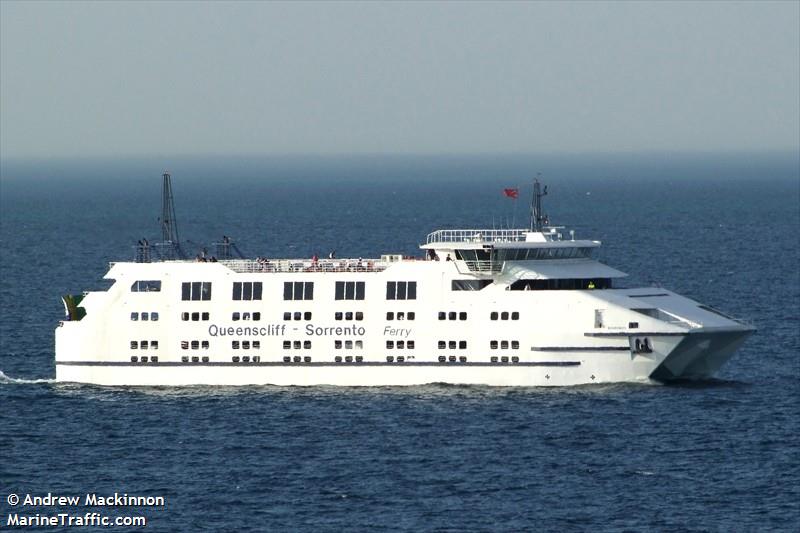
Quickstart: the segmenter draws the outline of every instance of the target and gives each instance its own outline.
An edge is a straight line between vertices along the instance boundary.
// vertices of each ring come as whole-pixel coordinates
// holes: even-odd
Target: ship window
[[[493,349],[497,349],[498,347],[498,342],[497,340],[494,340],[490,341],[490,348]]]
[[[466,349],[467,347],[467,342],[466,340],[462,340],[460,341],[459,342],[459,349]]]
[[[490,319],[493,320],[498,320],[498,312],[495,311],[490,313]]]
[[[353,341],[351,340],[346,340],[345,343],[345,349],[352,349],[353,347]]]
[[[283,342],[283,349],[290,349],[291,347],[291,341],[285,340]]]
[[[445,320],[446,318],[446,313],[440,311],[438,314],[438,320]]]
[[[302,344],[301,341],[297,340],[295,341],[293,341],[293,349],[301,349]]]
[[[403,312],[398,312],[397,315],[397,320],[404,320],[405,318],[405,313]]]
[[[136,312],[132,312],[130,315],[131,320],[133,321],[137,321],[138,319],[138,313]]]
[[[182,285],[182,300],[188,300],[195,301],[204,300],[206,301],[211,299],[211,282],[184,282]]]
[[[389,281],[387,284],[386,300],[409,300],[416,299],[416,282],[414,281],[407,282],[403,281]]]
[[[392,312],[387,312],[386,315],[386,319],[387,321],[394,320],[394,313]]]
[[[401,340],[398,340],[397,343],[397,348],[400,349],[404,349],[405,347],[405,342]]]
[[[239,349],[240,345],[239,341],[232,341],[232,349]]]
[[[363,341],[361,340],[356,340],[355,343],[355,348],[358,349],[362,349],[363,347]],[[361,360],[361,356],[359,356],[358,358],[359,362]]]
[[[302,316],[302,313],[298,311],[297,311],[293,313],[293,319],[297,321],[301,320]]]
[[[182,314],[181,312],[181,320],[186,321],[188,321],[190,316],[191,315],[187,312],[183,312]]]
[[[451,290],[456,291],[478,291],[493,283],[491,280],[476,280],[469,279],[465,280],[451,280]]]
[[[312,313],[310,312],[304,312],[304,320],[309,321],[310,321],[312,317]]]
[[[254,340],[253,342],[252,340],[252,345],[253,349],[260,349],[260,341],[258,340]]]
[[[232,319],[233,321],[237,321],[240,320],[240,313],[238,312],[233,312],[232,315]]]
[[[444,341],[438,341],[438,348],[441,349],[445,349],[446,347],[446,342]]]
[[[457,315],[456,312],[452,311],[448,313],[448,320],[456,320]]]
[[[260,321],[261,312],[253,312],[252,315],[252,319],[255,321]]]
[[[262,292],[262,282],[233,282],[232,300],[261,300]]]
[[[246,312],[242,313],[242,320],[250,320],[250,313]]]
[[[343,318],[343,313],[341,312],[335,312],[335,320],[337,320],[341,321]]]
[[[148,341],[144,340],[142,341],[140,341],[140,349],[145,350],[147,350],[149,346],[149,345]]]
[[[456,349],[456,345],[457,347],[456,341],[451,340],[450,342],[449,340],[448,347],[450,349]]]
[[[191,342],[191,348],[194,349],[199,349],[199,341],[195,340],[194,340],[192,341]]]
[[[283,296],[284,300],[313,300],[313,292],[314,282],[284,282],[284,294]]]
[[[161,280],[137,280],[132,284],[131,288],[131,292],[159,292],[161,289]]]
[[[146,312],[142,312],[141,315],[141,320],[144,321],[148,321],[149,319],[149,314]]]
[[[203,321],[208,321],[209,319],[209,312],[203,312],[201,315]]]
[[[467,319],[467,313],[465,312],[460,312],[459,315],[459,320],[463,320],[462,321]]]
[[[407,319],[410,320],[414,320],[415,318],[415,312],[408,312],[407,315]]]
[[[406,342],[406,345],[408,349],[414,349],[415,347],[415,341],[411,340],[410,340]]]
[[[335,300],[363,300],[365,292],[365,282],[361,281],[357,282],[349,281],[346,282],[342,281],[337,281],[335,287]]]
[[[340,340],[336,340],[334,341],[335,349],[341,349],[342,347],[342,341]]]
[[[509,313],[507,312],[502,312],[501,315],[501,320],[508,320],[509,318]]]
[[[191,320],[194,321],[199,321],[200,316],[199,312],[194,312],[192,313],[191,314]]]
[[[242,341],[242,349],[250,349],[250,342],[246,340],[244,341]]]
[[[358,321],[362,321],[363,319],[363,312],[356,312],[355,315],[355,320]]]
[[[519,320],[519,312],[512,312],[511,315],[511,320]]]
[[[185,350],[189,348],[189,342],[187,341],[181,341],[181,349],[183,349]]]
[[[386,349],[393,349],[394,347],[394,341],[390,340],[387,340],[386,343]]]
[[[306,349],[310,349],[311,347],[311,341],[309,340],[305,340],[303,343],[303,348]]]
[[[201,347],[204,349],[208,349],[210,346],[209,341],[205,340],[201,342]]]
[[[149,344],[151,344],[151,348],[154,350],[157,350],[159,346],[159,341],[155,340],[154,340]]]
[[[351,321],[352,319],[353,321],[353,312],[346,312],[345,315],[345,320]]]
[[[151,312],[150,315],[151,321],[158,321],[159,319],[159,313],[157,312]]]
[[[130,341],[130,349],[134,350],[137,349],[138,349],[138,341]]]
[[[291,320],[291,312],[284,312],[283,315],[283,319],[286,320]]]
[[[501,342],[501,349],[508,349],[509,345],[508,341],[504,340],[502,341]]]
[[[512,340],[511,343],[511,348],[514,349],[519,349],[519,341],[516,340]]]

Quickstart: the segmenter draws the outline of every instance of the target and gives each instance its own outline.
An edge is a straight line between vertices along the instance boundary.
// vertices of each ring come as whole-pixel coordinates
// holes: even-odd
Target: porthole
[[[387,356],[386,358],[387,362],[391,363],[392,362],[394,361],[394,357],[392,356]]]
[[[446,361],[446,356],[441,355],[441,356],[438,357],[438,361],[441,363],[447,362]]]
[[[138,357],[136,356],[131,356],[130,360],[132,361],[130,362],[134,362],[134,363],[138,361]]]

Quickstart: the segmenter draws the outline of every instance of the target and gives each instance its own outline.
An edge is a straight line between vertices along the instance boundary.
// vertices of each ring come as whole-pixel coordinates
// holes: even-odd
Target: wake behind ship
[[[229,237],[216,244],[215,254],[186,259],[177,231],[170,174],[163,174],[162,241],[154,245],[139,240],[134,261],[113,263],[105,278],[115,282],[108,290],[63,297],[67,316],[56,328],[56,380],[112,385],[310,385],[381,386],[438,383],[508,386],[557,386],[630,381],[701,379],[711,378],[753,331],[751,325],[663,288],[616,289],[613,282],[627,275],[592,258],[601,242],[577,239],[561,227],[548,225],[540,203],[547,192],[535,181],[529,229],[441,229],[428,234],[419,258],[386,253],[375,258],[244,259]]]

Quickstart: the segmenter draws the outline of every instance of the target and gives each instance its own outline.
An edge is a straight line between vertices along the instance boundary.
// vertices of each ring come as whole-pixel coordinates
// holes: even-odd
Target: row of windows
[[[580,279],[548,279],[526,280],[518,280],[511,285],[510,290],[579,290],[602,289],[608,289],[612,287],[612,281],[610,278]]]
[[[440,340],[438,343],[438,349],[467,349],[467,340],[462,340],[458,341],[452,340],[448,341]]]
[[[310,340],[302,341],[297,340],[293,341],[285,340],[283,342],[283,349],[311,349],[312,345]]]
[[[293,312],[283,312],[283,320],[290,321],[288,320],[293,320],[297,321],[302,320],[310,321],[312,317],[312,312],[304,312],[297,311]]]
[[[415,320],[415,312],[386,312],[386,320],[389,321],[396,319],[399,320],[405,320],[406,318],[409,320]]]
[[[314,282],[284,282],[283,300],[313,300],[314,286]]]
[[[448,362],[459,362],[466,363],[467,361],[467,357],[465,356],[459,356],[457,359],[457,356],[452,355],[448,357],[442,355],[438,357],[438,361],[441,363]]]
[[[211,282],[182,282],[182,300],[187,301],[199,301],[201,300],[206,301],[211,299],[211,290],[212,286]]]
[[[344,320],[352,321],[350,320],[362,321],[364,316],[362,311],[356,312],[335,312],[335,320],[339,321]]]
[[[398,349],[415,349],[415,341],[413,340],[406,341],[400,340],[396,341],[390,340],[386,340],[386,349],[394,349],[395,347]]]
[[[247,320],[251,320],[256,321],[260,321],[261,317],[261,312],[255,312],[251,313],[249,312],[232,312],[232,321]]]
[[[147,320],[155,321],[159,321],[159,312],[140,312],[142,313],[135,312],[131,312],[130,317],[131,321],[137,321],[141,318],[141,321],[149,321]]]
[[[240,349],[249,350],[252,345],[252,349],[260,349],[260,340],[253,340],[253,342],[246,340],[240,342],[235,340],[231,342],[231,348],[235,350]]]
[[[509,361],[509,357],[507,356],[503,356],[498,358],[498,356],[493,356],[489,359],[492,363],[496,363],[499,361],[503,363],[508,363]],[[514,363],[518,363],[519,361],[519,357],[517,356],[512,356],[511,358],[510,356],[510,361]]]
[[[457,313],[453,311],[447,312],[440,311],[438,314],[438,320],[467,320],[467,313],[462,311]]]
[[[303,362],[308,363],[312,362],[312,358],[309,356],[292,356],[294,357],[288,356],[284,356],[283,358],[283,362],[287,363],[292,362],[298,363]]]
[[[249,356],[243,356],[241,357],[241,361],[246,363],[251,361],[256,362],[260,362],[260,356],[255,355],[257,356],[252,356],[252,358]],[[233,356],[232,359],[233,362],[236,363],[240,362],[240,357],[238,356]]]
[[[339,340],[335,340],[334,345],[335,349],[363,349],[363,340],[343,340],[345,341]]]
[[[364,300],[365,292],[365,282],[361,281],[353,282],[355,281],[337,281],[335,285],[335,300]]]
[[[194,350],[201,348],[204,349],[209,349],[209,341],[205,340],[201,341],[195,340],[190,341],[181,341],[181,349],[185,350],[190,348]]]
[[[350,363],[355,361],[356,362],[362,362],[363,360],[363,356],[335,356],[334,361],[337,363],[345,362]]]
[[[155,363],[158,362],[158,356],[140,356],[142,357],[135,356],[131,356],[130,358],[131,362],[135,363],[138,362],[146,363],[151,362]]]
[[[189,321],[191,318],[191,321],[208,321],[210,317],[209,312],[191,312],[193,313],[186,312],[182,312],[181,315],[181,321]]]
[[[191,358],[188,356],[182,356],[180,360],[184,363],[192,362],[195,363],[201,362],[205,363],[209,362],[209,357],[207,356],[191,356]]]
[[[417,286],[417,282],[413,281],[408,282],[404,281],[388,281],[386,287],[386,300],[412,300],[416,299]]]
[[[153,350],[157,350],[159,346],[159,342],[156,340],[149,341],[145,340],[140,341],[130,341],[130,349],[134,350],[138,349],[145,350],[151,349]]]
[[[490,340],[490,349],[498,349],[498,345],[500,349],[509,349],[509,341],[505,340],[499,341],[499,345],[497,340]],[[515,340],[511,340],[510,345],[511,349],[519,349],[519,341]]]
[[[494,311],[490,313],[490,320],[509,320],[509,318],[512,320],[519,320],[519,312],[510,312],[505,311],[501,312]]]
[[[248,301],[253,300],[262,300],[262,282],[233,282],[232,300],[244,300]]]

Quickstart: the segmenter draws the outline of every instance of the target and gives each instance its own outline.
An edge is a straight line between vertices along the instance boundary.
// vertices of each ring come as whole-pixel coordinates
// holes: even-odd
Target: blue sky
[[[425,3],[96,2],[4,2],[0,3],[0,156],[4,158],[52,156],[66,157],[166,154],[265,154],[709,151],[797,150],[800,143],[800,2],[641,2]]]

